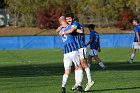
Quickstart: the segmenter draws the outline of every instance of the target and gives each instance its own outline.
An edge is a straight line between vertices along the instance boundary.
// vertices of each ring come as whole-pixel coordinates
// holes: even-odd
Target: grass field
[[[62,50],[58,49],[38,49],[36,50],[0,50],[0,93],[61,93],[61,84],[62,76],[64,71],[62,62],[63,54]],[[92,88],[90,93],[140,93],[140,53],[137,54],[134,61],[134,64],[128,64],[125,62],[129,59],[130,53],[130,48],[103,48],[101,53],[100,54],[100,58],[101,56],[103,62],[107,65],[107,70],[101,70],[95,62],[93,64],[92,71],[91,69],[92,77],[95,82],[95,84]],[[80,92],[70,90],[74,83],[74,72],[72,68],[72,72],[68,80],[67,89],[67,93],[78,93]],[[84,77],[83,83],[83,87],[85,87],[87,81],[85,75]]]

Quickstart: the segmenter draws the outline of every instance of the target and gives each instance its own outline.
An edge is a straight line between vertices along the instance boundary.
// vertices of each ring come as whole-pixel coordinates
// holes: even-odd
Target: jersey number
[[[67,41],[67,36],[65,34],[62,38],[63,42]]]

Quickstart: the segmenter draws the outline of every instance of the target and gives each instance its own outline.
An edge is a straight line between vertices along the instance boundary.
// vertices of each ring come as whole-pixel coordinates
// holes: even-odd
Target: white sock
[[[75,70],[75,84],[78,85],[78,78],[77,80],[78,76],[78,72],[79,71]]]
[[[88,82],[89,83],[92,81],[91,76],[90,70],[88,66],[85,70],[87,76]]]
[[[65,74],[64,73],[62,83],[62,87],[65,87],[67,82],[68,76],[69,75]]]
[[[133,52],[130,57],[131,60],[133,60],[135,56],[135,54]]]
[[[75,70],[75,76],[76,84],[80,86],[81,86],[81,85],[83,78],[83,70]]]
[[[104,68],[105,67],[103,63],[101,62],[98,63],[100,67]]]

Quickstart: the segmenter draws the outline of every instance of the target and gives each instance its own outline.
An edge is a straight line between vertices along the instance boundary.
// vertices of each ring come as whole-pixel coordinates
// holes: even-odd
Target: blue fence
[[[61,38],[58,36],[17,36],[13,37],[0,37],[0,49],[28,49],[37,48],[35,49],[42,48],[62,48],[63,46],[63,44]],[[133,41],[134,35],[132,34],[102,34],[100,35],[101,47],[131,47]],[[86,42],[89,40],[89,35],[87,35],[85,36]]]

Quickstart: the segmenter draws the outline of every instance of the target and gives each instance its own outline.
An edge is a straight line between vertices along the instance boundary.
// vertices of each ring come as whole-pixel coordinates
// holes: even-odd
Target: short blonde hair
[[[59,22],[66,21],[65,18],[65,16],[61,16],[59,19]]]

